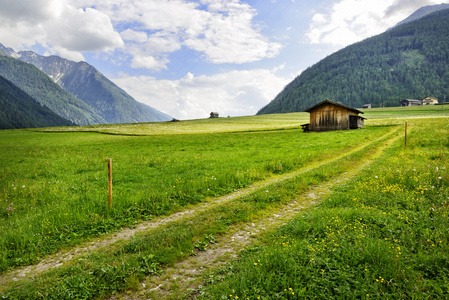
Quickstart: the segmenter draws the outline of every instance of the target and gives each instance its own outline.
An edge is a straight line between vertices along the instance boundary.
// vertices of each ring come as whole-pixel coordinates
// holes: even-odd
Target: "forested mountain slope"
[[[0,43],[0,48],[11,56],[28,63],[32,64],[52,78],[55,82],[65,90],[83,101],[87,104],[99,115],[109,123],[126,123],[149,122],[167,121],[173,118],[149,106],[137,101],[123,90],[116,85],[101,73],[97,69],[85,62],[76,62],[65,59],[58,56],[41,56],[32,51],[20,51],[16,53],[13,49],[4,47]]]
[[[379,35],[349,46],[329,56],[307,69],[290,83],[284,89],[275,99],[256,114],[280,113],[301,111],[327,98],[352,107],[360,107],[364,104],[371,103],[373,107],[390,106],[398,106],[400,101],[405,98],[422,99],[427,96],[432,96],[442,99],[449,94],[449,8],[428,15],[418,20],[401,25]]]
[[[76,124],[64,119],[53,112],[45,106],[40,105],[37,101],[6,79],[0,76],[0,129],[8,129],[25,128],[40,127],[63,126],[70,126]]]
[[[47,106],[51,110],[63,118],[69,120],[78,125],[87,125],[107,123],[102,117],[95,113],[91,107],[82,101],[63,89],[44,73],[34,66],[11,57],[0,54],[0,75],[10,81],[36,100],[39,104]]]

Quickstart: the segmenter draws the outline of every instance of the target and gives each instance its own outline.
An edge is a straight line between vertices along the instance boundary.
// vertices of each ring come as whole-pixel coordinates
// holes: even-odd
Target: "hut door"
[[[350,115],[349,117],[350,125],[350,129],[357,129],[358,127],[358,116]]]

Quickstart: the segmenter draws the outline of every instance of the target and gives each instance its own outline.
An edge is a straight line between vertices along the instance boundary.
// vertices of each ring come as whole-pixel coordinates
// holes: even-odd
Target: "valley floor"
[[[173,213],[132,224],[127,228],[86,240],[77,246],[69,246],[40,260],[38,264],[11,268],[0,275],[0,292],[5,299],[261,299],[357,298],[384,297],[392,299],[424,297],[437,298],[448,294],[449,261],[448,222],[449,180],[448,171],[449,123],[447,118],[414,120],[409,126],[407,147],[404,146],[403,126],[392,124],[379,124],[384,130],[375,138],[365,139],[342,151],[336,151],[286,172],[281,172],[220,196],[210,197],[196,204],[189,204]],[[283,168],[276,163],[267,165],[275,171]]]

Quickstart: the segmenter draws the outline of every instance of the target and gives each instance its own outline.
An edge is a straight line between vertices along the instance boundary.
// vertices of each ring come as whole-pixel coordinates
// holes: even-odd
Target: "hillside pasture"
[[[365,113],[363,117],[367,118],[366,124],[370,125],[393,124],[403,124],[405,121],[410,120],[424,118],[447,118],[449,115],[449,105],[427,105],[425,106],[395,107],[366,109],[362,110]]]
[[[182,120],[178,122],[142,123],[102,125],[75,127],[60,127],[44,128],[40,131],[51,132],[94,132],[123,135],[171,135],[194,134],[207,134],[218,133],[243,132],[278,130],[300,128],[300,124],[309,122],[309,114],[304,112],[299,113],[281,114],[276,114],[260,116],[226,117],[191,120]]]

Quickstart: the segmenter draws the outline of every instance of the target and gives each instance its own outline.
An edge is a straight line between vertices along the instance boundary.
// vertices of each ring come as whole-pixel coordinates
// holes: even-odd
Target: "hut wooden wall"
[[[339,130],[343,130],[350,129],[349,115],[357,115],[357,114],[345,108],[338,106],[329,104],[325,104],[317,108],[310,112],[310,127],[311,131],[322,131]]]

